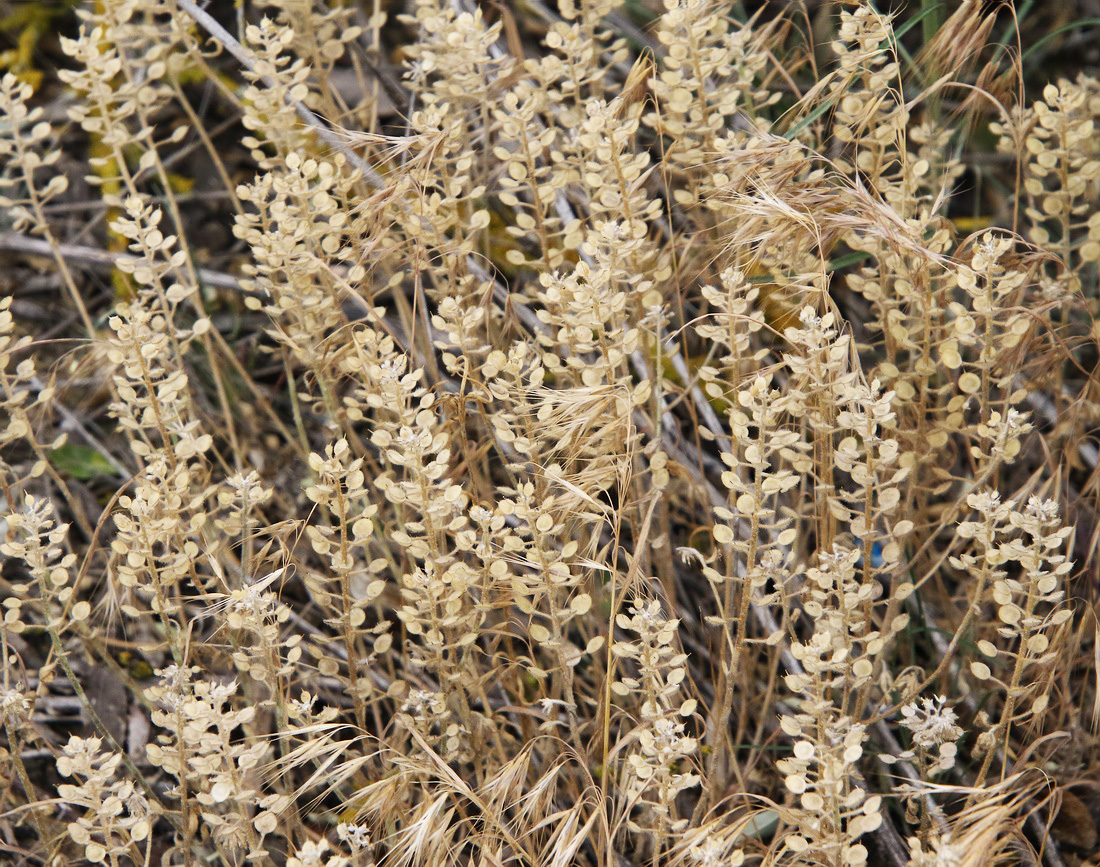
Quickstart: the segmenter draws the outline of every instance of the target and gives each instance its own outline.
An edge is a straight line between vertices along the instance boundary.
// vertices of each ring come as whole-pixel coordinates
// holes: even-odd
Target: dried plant
[[[1057,791],[1095,773],[1100,757],[1096,656],[1098,485],[1100,246],[1097,78],[1040,80],[993,39],[1025,11],[967,1],[941,24],[933,11],[884,13],[865,0],[756,12],[712,0],[530,2],[270,0],[244,5],[232,23],[191,0],[96,0],[61,30],[59,69],[0,77],[0,242],[8,272],[0,299],[1,660],[0,855],[32,863],[372,865],[888,865],[1064,863]],[[1039,50],[1061,33],[1037,34],[1019,29]]]

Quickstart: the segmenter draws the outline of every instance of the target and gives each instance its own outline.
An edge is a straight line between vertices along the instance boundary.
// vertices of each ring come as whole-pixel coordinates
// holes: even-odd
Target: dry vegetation
[[[1009,6],[964,1],[892,18],[869,3],[801,4],[755,14],[716,0],[515,2],[280,0],[202,7],[190,0],[96,0],[13,54],[0,84],[3,283],[0,317],[2,544],[0,862],[35,864],[527,865],[1077,865],[1095,855],[1100,702],[1096,679],[1100,285],[1100,81],[1025,76],[1029,33]]]

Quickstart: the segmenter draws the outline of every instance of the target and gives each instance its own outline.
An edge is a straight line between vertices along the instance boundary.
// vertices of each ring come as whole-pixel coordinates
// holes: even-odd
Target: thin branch
[[[370,185],[376,189],[382,189],[385,185],[383,178],[364,160],[357,154],[319,117],[300,101],[288,98],[287,102],[307,125],[313,128],[326,143],[344,155],[355,168],[359,170]],[[243,66],[254,74],[255,62],[253,55],[243,46],[211,16],[190,0],[177,0],[178,6],[195,20],[213,40],[230,53]],[[266,87],[275,89],[275,81],[268,76],[257,76]]]
[[[114,269],[120,260],[131,258],[130,254],[109,252],[96,247],[65,243],[60,243],[56,246],[64,259],[100,272],[108,272]],[[48,242],[17,232],[0,232],[0,249],[32,255],[52,257],[53,253]],[[206,286],[249,294],[241,285],[238,279],[230,274],[200,268],[197,275]]]

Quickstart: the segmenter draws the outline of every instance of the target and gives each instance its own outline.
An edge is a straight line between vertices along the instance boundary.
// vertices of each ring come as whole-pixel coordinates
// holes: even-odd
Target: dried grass
[[[17,288],[0,299],[3,656],[2,857],[29,863],[370,865],[908,865],[1067,864],[1081,850],[1057,835],[1055,792],[1097,769],[1097,387],[1100,83],[1084,74],[1017,101],[1020,66],[990,42],[1014,12],[967,1],[919,42],[867,2],[742,21],[714,0],[652,2],[648,28],[627,28],[618,0],[519,5],[415,0],[387,19],[375,5],[266,0],[238,39],[189,0],[109,0],[89,5],[38,93],[11,73],[0,81],[4,244]],[[210,250],[177,174],[193,165],[217,187],[221,247]],[[80,237],[56,213],[91,195],[100,211]],[[71,129],[42,105],[65,89]],[[238,124],[215,134],[205,100]],[[80,720],[55,711],[70,692]],[[974,177],[1008,191],[982,198]],[[80,269],[114,267],[109,285]],[[210,254],[234,274],[196,266]]]

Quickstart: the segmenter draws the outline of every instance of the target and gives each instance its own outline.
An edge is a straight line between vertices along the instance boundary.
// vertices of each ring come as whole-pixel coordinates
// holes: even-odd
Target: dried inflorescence
[[[450,864],[766,864],[955,863],[1024,846],[1040,775],[1063,784],[1095,771],[1095,684],[1081,678],[1096,647],[1074,558],[1086,567],[1097,507],[1094,356],[1098,246],[1097,82],[1087,76],[1046,85],[1039,100],[984,112],[1005,89],[1005,58],[980,44],[1001,18],[967,3],[914,53],[912,20],[856,1],[812,20],[814,49],[801,18],[764,11],[744,22],[715,0],[562,0],[553,6],[416,0],[387,20],[388,4],[268,0],[241,12],[240,41],[190,0],[103,0],[60,43],[69,61],[38,92],[13,73],[0,78],[3,243],[49,257],[46,276],[12,264],[20,289],[0,299],[0,550],[3,554],[0,805],[27,857],[112,863],[285,860],[289,865]],[[71,688],[88,729],[67,742],[50,710]],[[28,745],[53,751],[61,785],[25,760]],[[999,185],[1018,191],[979,223],[959,215],[990,204]],[[1003,156],[985,161],[972,130],[988,125]],[[100,212],[106,215],[78,237],[63,214]],[[65,84],[69,131],[44,104]],[[110,286],[70,265],[113,268]],[[86,160],[88,185],[61,167]]]

